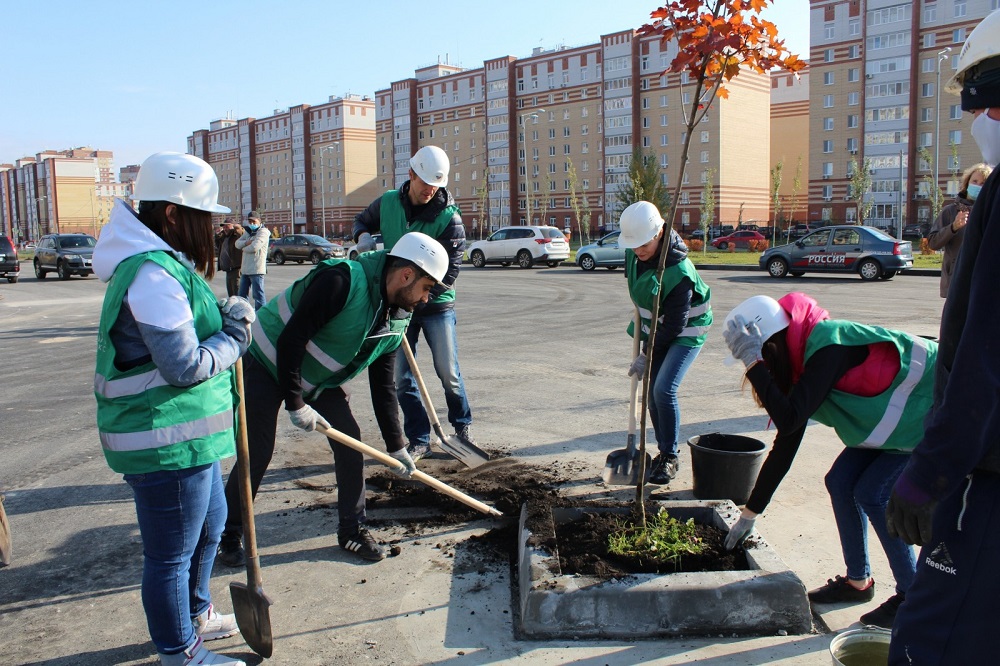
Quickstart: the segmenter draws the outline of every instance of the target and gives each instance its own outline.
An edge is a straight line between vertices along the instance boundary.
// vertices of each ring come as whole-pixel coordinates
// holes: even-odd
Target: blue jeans
[[[456,316],[453,308],[432,314],[413,316],[407,329],[406,335],[416,358],[419,335],[422,329],[432,355],[435,371],[444,389],[449,421],[456,431],[472,423],[472,416],[458,362],[458,347],[456,331]],[[423,405],[418,386],[403,352],[399,351],[397,355],[395,378],[397,395],[404,418],[404,434],[410,444],[429,444],[431,425]]]
[[[702,348],[672,344],[667,348],[666,353],[653,353],[648,400],[647,405],[653,425],[659,453],[674,456],[679,455],[680,411],[677,395],[680,384],[689,368]]]
[[[144,562],[141,594],[150,635],[158,653],[175,654],[189,647],[197,638],[192,619],[206,611],[211,601],[209,582],[226,514],[226,506],[219,462],[192,468],[123,476],[133,490],[138,521],[143,544]]]
[[[845,448],[834,462],[825,479],[838,529],[848,578],[863,581],[871,576],[867,542],[867,521],[870,521],[888,559],[896,584],[896,592],[906,593],[912,583],[916,567],[915,550],[900,539],[889,537],[886,520],[886,507],[894,484],[909,459],[908,454],[860,448]]]
[[[266,304],[264,288],[264,274],[259,274],[251,275],[243,274],[240,279],[239,290],[238,295],[247,299],[252,289],[255,310],[258,310]]]

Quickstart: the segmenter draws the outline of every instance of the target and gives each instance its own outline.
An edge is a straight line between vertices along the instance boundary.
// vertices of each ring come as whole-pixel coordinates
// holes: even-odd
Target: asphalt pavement
[[[893,580],[874,533],[870,535],[872,566],[877,583],[875,601],[855,607],[816,607],[814,634],[753,637],[719,635],[663,640],[525,641],[516,636],[510,568],[480,562],[468,539],[497,525],[492,518],[429,528],[417,535],[392,525],[392,513],[371,510],[379,540],[399,543],[401,554],[376,564],[362,564],[336,546],[336,488],[329,449],[321,436],[300,431],[281,421],[275,458],[258,496],[256,515],[265,591],[274,602],[271,613],[275,644],[271,663],[294,664],[689,664],[829,664],[828,646],[835,633],[859,626],[856,619],[893,593]],[[140,601],[141,547],[130,492],[104,462],[96,432],[92,386],[96,330],[104,288],[95,278],[40,281],[25,275],[18,284],[0,284],[0,482],[13,534],[13,564],[0,570],[0,659],[4,664],[156,664]],[[606,454],[625,443],[630,342],[624,332],[631,310],[621,270],[475,268],[463,268],[457,301],[460,358],[474,416],[474,433],[482,447],[503,449],[535,466],[558,465],[571,476],[562,493],[586,499],[629,498],[633,490],[608,488],[599,481]],[[807,291],[835,316],[936,336],[942,306],[936,275],[905,274],[884,282],[865,283],[855,276],[772,279],[760,271],[704,270],[718,321],[742,299],[761,292],[777,297],[793,290]],[[845,572],[823,476],[842,446],[831,429],[813,423],[789,474],[758,524],[759,532],[809,589]],[[722,364],[726,351],[717,325],[681,387],[682,439],[715,431],[772,440],[774,432],[741,383],[740,371]],[[367,443],[381,446],[363,375],[352,383],[352,405]],[[683,445],[680,476],[653,498],[692,499],[689,449]],[[216,565],[212,589],[220,611],[232,609],[227,584],[246,574]],[[265,284],[270,296],[308,271],[309,265],[272,266]],[[416,352],[443,422],[446,416],[424,344]],[[238,637],[217,642],[212,649],[262,664]],[[217,276],[212,285],[221,295],[224,281]]]

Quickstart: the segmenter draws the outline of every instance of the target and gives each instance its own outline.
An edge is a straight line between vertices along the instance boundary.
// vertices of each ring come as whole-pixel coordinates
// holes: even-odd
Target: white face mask
[[[989,117],[989,108],[974,119],[971,125],[971,132],[983,156],[985,162],[993,166],[1000,164],[1000,122]]]

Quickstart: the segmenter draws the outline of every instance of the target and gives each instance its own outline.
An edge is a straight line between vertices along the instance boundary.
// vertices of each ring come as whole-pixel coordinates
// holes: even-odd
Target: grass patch
[[[683,556],[700,554],[703,549],[701,539],[697,535],[693,518],[683,522],[669,516],[666,510],[661,509],[656,515],[647,520],[646,527],[633,524],[630,519],[620,519],[616,521],[617,529],[608,536],[608,552],[619,556],[649,559],[664,563],[675,563],[680,561]]]

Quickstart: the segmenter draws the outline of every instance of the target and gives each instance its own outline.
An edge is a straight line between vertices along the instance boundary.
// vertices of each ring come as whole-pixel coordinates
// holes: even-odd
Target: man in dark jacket
[[[964,242],[950,285],[942,319],[933,408],[926,421],[924,435],[895,484],[887,511],[889,533],[922,546],[914,580],[896,617],[890,649],[890,664],[958,664],[989,663],[995,650],[992,639],[1000,581],[995,555],[1000,549],[1000,410],[997,403],[1000,392],[1000,307],[996,306],[1000,267],[993,254],[1000,241],[1000,177],[995,169],[983,186],[969,216]],[[1000,160],[1000,11],[988,15],[968,37],[947,90],[960,93],[962,109],[972,113],[971,133],[989,165]]]
[[[218,254],[218,270],[225,272],[226,280],[227,296],[237,295],[239,286],[240,268],[242,261],[242,254],[235,248],[235,242],[244,233],[241,225],[234,225],[228,217],[221,228],[218,238],[219,243]]]
[[[449,254],[450,264],[442,285],[434,287],[428,303],[415,311],[405,335],[416,356],[416,344],[422,330],[432,355],[435,369],[445,392],[449,420],[459,438],[470,444],[475,443],[470,432],[472,417],[459,364],[453,287],[461,267],[465,246],[465,231],[460,211],[446,188],[450,167],[446,152],[435,146],[424,146],[410,160],[409,179],[397,190],[389,190],[356,216],[353,231],[359,253],[375,249],[371,234],[381,232],[385,249],[389,250],[406,233],[419,230],[440,242]],[[416,382],[404,354],[398,354],[396,364],[396,390],[404,418],[404,430],[412,459],[417,460],[430,453],[431,428]]]

